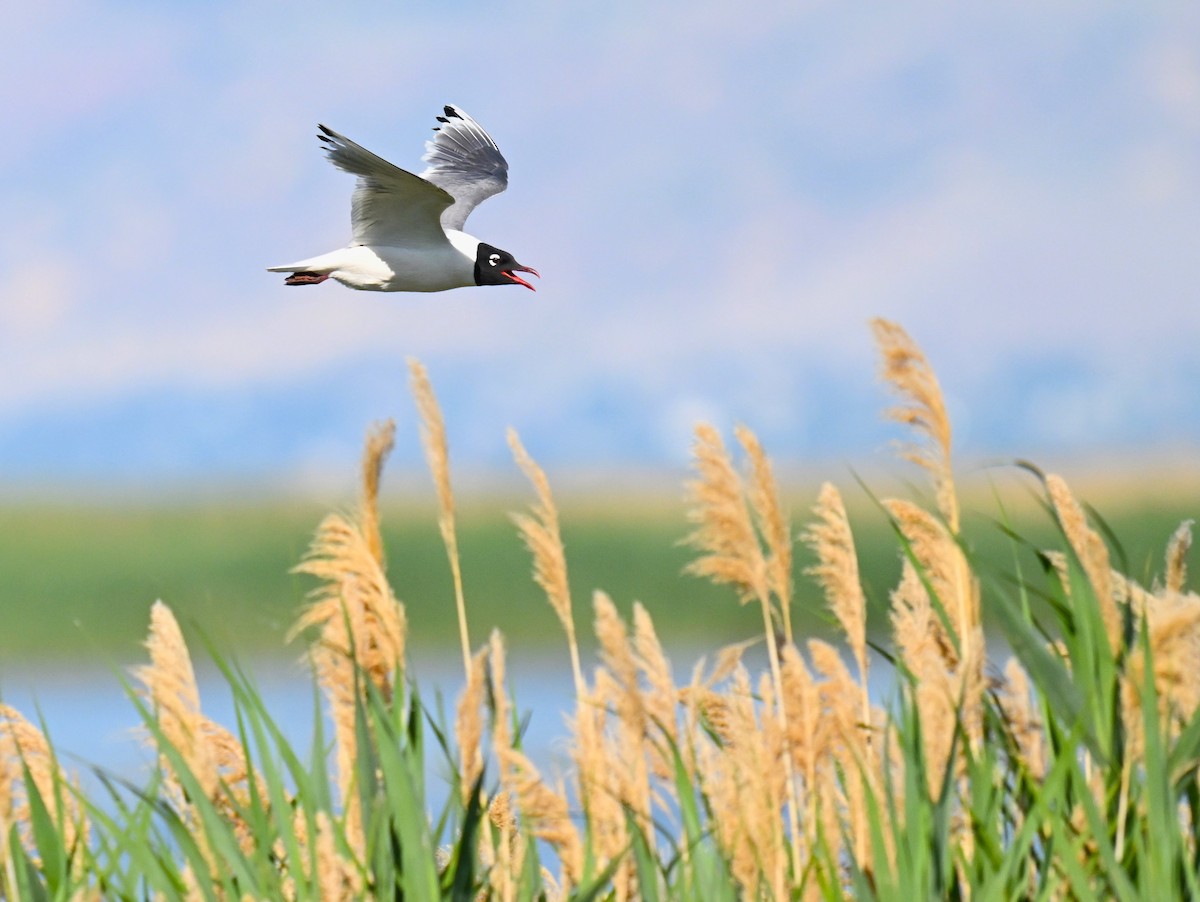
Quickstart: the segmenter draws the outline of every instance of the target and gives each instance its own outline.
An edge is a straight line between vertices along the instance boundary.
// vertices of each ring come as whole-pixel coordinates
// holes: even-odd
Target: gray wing
[[[408,246],[443,243],[447,240],[439,219],[455,199],[440,187],[394,165],[323,125],[319,125],[323,147],[330,161],[338,168],[359,177],[352,199],[353,243],[378,246]]]
[[[426,143],[426,153],[422,160],[430,165],[420,177],[442,188],[454,198],[454,204],[442,214],[442,225],[446,228],[461,229],[472,210],[482,201],[506,189],[508,165],[495,142],[479,124],[460,108],[448,105],[444,107],[445,115],[437,117],[441,125],[435,128],[435,137]]]

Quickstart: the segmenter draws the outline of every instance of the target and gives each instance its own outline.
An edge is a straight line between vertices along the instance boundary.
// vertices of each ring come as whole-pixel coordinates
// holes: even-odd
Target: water
[[[147,744],[136,708],[123,690],[118,674],[103,666],[69,667],[57,661],[49,664],[0,667],[0,698],[46,731],[66,770],[78,772],[89,794],[99,787],[93,767],[142,786],[155,764],[155,754]],[[516,707],[526,726],[524,750],[544,775],[552,778],[569,770],[569,734],[564,716],[575,708],[574,688],[567,653],[510,651],[507,669]],[[310,760],[313,726],[313,684],[307,668],[297,662],[273,658],[246,662],[244,668],[273,719],[302,760]],[[455,648],[441,654],[418,654],[410,669],[419,684],[423,703],[447,729],[452,730],[456,701],[463,687],[461,657]],[[232,693],[223,675],[213,666],[196,665],[203,714],[234,732],[237,728]],[[444,798],[449,785],[447,766],[428,731],[428,797],[432,803]],[[885,702],[895,689],[894,673],[884,661],[873,657],[869,692],[875,704]],[[687,683],[699,650],[670,650],[676,683]],[[766,670],[767,662],[762,644],[748,650],[745,662],[753,675]],[[1007,648],[991,642],[988,655],[994,669],[1008,656]]]
[[[0,699],[44,729],[66,770],[79,773],[89,794],[98,787],[97,768],[138,785],[144,784],[157,758],[149,746],[136,708],[123,689],[118,674],[103,666],[70,666],[57,661],[52,664],[11,666],[0,671]],[[563,659],[529,655],[507,664],[519,712],[527,714],[526,751],[538,767],[549,773],[563,772],[567,765],[563,714],[574,706],[574,691],[564,653]],[[248,662],[244,667],[270,715],[302,760],[309,760],[313,735],[313,682],[307,669],[299,663],[271,659]],[[440,703],[445,727],[452,729],[456,702],[464,683],[459,653],[451,651],[444,655],[417,660],[412,666],[426,707],[437,713]],[[214,667],[196,666],[202,713],[235,733],[237,726],[232,692],[224,676]],[[438,788],[448,785],[446,764],[431,746],[427,776],[431,800],[444,794]]]

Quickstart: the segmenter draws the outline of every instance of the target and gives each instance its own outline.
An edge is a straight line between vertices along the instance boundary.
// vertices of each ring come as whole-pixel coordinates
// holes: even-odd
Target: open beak
[[[536,291],[535,287],[527,281],[514,273],[514,271],[526,272],[531,274],[540,278],[540,274],[533,268],[520,265],[515,265],[509,270],[504,270],[502,274],[518,284],[522,285],[531,290]]]

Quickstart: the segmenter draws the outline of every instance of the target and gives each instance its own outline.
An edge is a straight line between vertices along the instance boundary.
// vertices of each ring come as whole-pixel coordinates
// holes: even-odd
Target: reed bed
[[[99,773],[100,794],[83,792],[36,724],[0,705],[0,872],[8,899],[697,899],[1159,899],[1200,897],[1200,597],[1188,589],[1189,521],[1168,540],[1160,577],[1142,586],[1113,567],[1119,551],[1061,476],[1024,465],[1062,539],[1056,548],[1033,546],[1011,531],[1012,572],[982,573],[963,535],[952,461],[952,432],[934,369],[902,327],[874,321],[883,379],[900,401],[889,414],[911,431],[900,452],[928,477],[931,500],[876,499],[893,526],[903,572],[885,600],[887,641],[872,645],[853,529],[838,487],[822,485],[806,524],[795,526],[783,505],[770,460],[752,431],[738,427],[733,448],[707,423],[696,427],[688,500],[690,575],[730,587],[733,602],[757,606],[763,619],[760,637],[733,637],[685,675],[675,673],[646,609],[593,591],[589,624],[580,623],[551,483],[514,431],[507,436],[517,465],[533,486],[533,502],[512,517],[565,644],[576,704],[566,713],[571,767],[543,774],[524,747],[503,635],[468,624],[471,592],[460,576],[447,432],[428,375],[416,360],[409,365],[453,583],[465,682],[450,725],[433,715],[406,670],[406,608],[390,587],[380,529],[379,484],[395,431],[390,422],[372,428],[366,439],[359,504],[323,520],[297,570],[317,582],[291,633],[304,645],[315,688],[311,749],[292,748],[248,677],[210,647],[235,696],[236,723],[225,727],[204,716],[187,645],[168,605],[152,606],[145,662],[125,688],[160,763],[143,785]],[[815,581],[845,642],[840,646],[792,634],[796,571]],[[430,804],[431,756],[452,776],[445,803]],[[578,629],[594,632],[598,658],[584,669]],[[872,695],[869,669],[886,668],[889,691]],[[1002,633],[985,641],[983,610]]]

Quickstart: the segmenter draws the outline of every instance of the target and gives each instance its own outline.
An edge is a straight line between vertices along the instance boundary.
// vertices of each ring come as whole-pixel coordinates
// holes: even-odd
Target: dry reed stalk
[[[563,868],[561,882],[564,888],[578,885],[583,874],[583,846],[578,830],[571,820],[567,800],[561,792],[551,789],[541,778],[537,769],[524,754],[512,748],[500,750],[501,764],[510,781],[509,789],[523,818],[529,826],[533,835],[551,845],[557,853]]]
[[[250,782],[254,784],[260,798],[265,798],[265,784],[249,763],[242,743],[225,728],[203,715],[189,652],[176,619],[167,606],[158,600],[151,608],[150,628],[145,645],[150,655],[150,664],[134,669],[134,676],[143,684],[162,735],[156,738],[165,772],[172,777],[172,792],[181,810],[195,816],[174,766],[161,747],[165,743],[178,752],[208,798],[231,825],[243,849],[250,850],[255,842],[251,829],[240,814],[250,797]]]
[[[251,803],[252,791],[266,804],[267,790],[261,776],[248,762],[245,747],[228,729],[206,718],[201,725],[205,743],[212,749],[221,783],[219,793],[213,801],[216,808],[231,826],[242,850],[248,855],[254,853],[258,840],[253,830],[242,814]]]
[[[769,674],[760,679],[757,692],[765,715],[760,719],[748,672],[739,666],[727,695],[730,741],[721,747],[702,746],[699,771],[702,789],[711,807],[710,823],[746,898],[759,898],[765,887],[770,898],[784,899],[788,861],[782,817],[792,790],[790,768],[779,768],[780,758],[785,756],[785,739],[772,712],[777,703]],[[799,853],[800,842],[792,842],[792,849]]]
[[[159,600],[151,607],[150,628],[145,644],[151,663],[134,669],[133,676],[143,684],[159,731],[154,736],[167,780],[168,792],[180,813],[194,823],[199,818],[193,803],[189,799],[176,765],[166,751],[167,747],[174,749],[183,760],[184,767],[199,783],[202,791],[229,823],[244,851],[252,849],[255,841],[251,829],[241,815],[250,793],[249,783],[253,780],[261,796],[264,784],[248,763],[243,746],[230,732],[201,714],[199,695],[189,653],[176,620],[168,607]],[[210,868],[215,870],[220,864],[202,831],[199,844]]]
[[[394,421],[389,420],[372,425],[368,431],[361,466],[362,479],[359,520],[360,528],[369,550],[381,569],[387,567],[380,528],[379,491],[383,466],[394,445],[395,427]]]
[[[1046,753],[1044,731],[1040,715],[1034,704],[1028,676],[1016,658],[1010,658],[1006,664],[998,699],[1006,721],[1016,743],[1019,757],[1024,766],[1037,781],[1045,777],[1046,770]]]
[[[309,878],[310,883],[317,887],[319,899],[323,902],[339,902],[360,899],[363,891],[362,878],[358,868],[338,851],[333,823],[325,811],[318,811],[315,816],[316,835],[315,846],[315,858]]]
[[[688,519],[695,527],[683,542],[701,552],[701,556],[688,565],[685,572],[734,587],[742,605],[757,600],[769,600],[766,566],[741,481],[718,433],[712,426],[702,423],[696,426],[692,461],[698,477],[687,483]],[[768,636],[773,640],[773,627]]]
[[[395,679],[404,668],[407,627],[404,608],[393,594],[386,576],[386,564],[379,527],[378,493],[383,465],[394,443],[394,424],[389,421],[375,426],[367,433],[362,464],[363,483],[359,509],[355,518],[332,513],[321,522],[302,561],[292,571],[312,575],[324,583],[310,593],[311,601],[288,633],[288,641],[312,626],[321,629],[323,641],[325,628],[335,620],[349,621],[356,628],[333,647],[351,656],[385,696],[390,699]]]
[[[756,644],[758,640],[753,639],[727,645],[720,648],[712,671],[705,682],[710,686],[726,679],[731,676],[740,664],[747,649]]]
[[[811,523],[801,536],[817,557],[818,564],[806,568],[805,573],[814,577],[823,588],[828,606],[844,632],[858,668],[862,690],[861,707],[864,723],[869,722],[868,665],[866,637],[867,605],[860,578],[855,543],[841,495],[835,486],[827,482],[822,485],[813,511],[817,519]]]
[[[636,659],[645,681],[646,688],[642,693],[642,701],[648,720],[646,734],[648,755],[654,774],[668,786],[673,786],[673,762],[668,750],[673,746],[678,747],[679,741],[676,707],[679,694],[672,675],[671,667],[658,639],[651,617],[640,603],[635,602],[633,610],[634,637],[633,642]]]
[[[1189,593],[1184,595],[1150,596],[1145,609],[1142,628],[1148,630],[1155,691],[1158,698],[1160,722],[1175,735],[1183,728],[1200,706],[1200,596]],[[1130,651],[1123,681],[1123,696],[1126,703],[1130,734],[1136,740],[1135,749],[1140,754],[1142,740],[1141,727],[1143,720],[1140,714],[1145,673],[1145,654],[1141,641]]]
[[[499,750],[512,747],[512,728],[508,689],[505,685],[505,673],[508,662],[504,648],[504,639],[499,630],[492,630],[492,634],[487,644],[487,676],[492,702],[492,752],[500,772],[500,783],[505,783],[504,762]]]
[[[487,830],[481,838],[481,847],[486,844],[495,859],[493,868],[489,873],[489,882],[501,900],[513,900],[520,881],[520,872],[524,859],[524,838],[517,826],[509,792],[502,790],[489,801],[489,816],[499,835],[499,841],[493,849]],[[491,731],[492,750],[499,769],[501,786],[512,786],[516,776],[510,773],[503,753],[512,748],[511,705],[506,691],[506,654],[502,634],[495,628],[490,635],[488,651],[488,675],[493,709]]]
[[[77,790],[69,785],[60,769],[52,748],[43,733],[14,708],[0,702],[0,870],[7,870],[9,849],[8,839],[12,825],[19,825],[26,848],[32,851],[37,847],[34,840],[26,772],[53,821],[62,825],[63,843],[71,857],[71,872],[77,878],[82,876],[83,861],[82,852],[87,843],[88,823],[77,802]]]
[[[803,788],[805,815],[802,823],[804,848],[810,858],[818,839],[818,812],[820,808],[821,779],[819,774],[830,739],[831,721],[823,716],[821,696],[817,684],[797,648],[789,643],[783,649],[781,666],[784,690],[783,698],[788,714],[789,737],[788,747],[795,763],[797,774]],[[840,831],[829,838],[836,845]]]
[[[730,677],[740,665],[744,651],[758,640],[751,640],[722,647],[709,675],[705,676],[706,661],[703,657],[694,665],[691,683],[679,691],[679,699],[683,706],[684,726],[680,748],[689,777],[695,782],[698,773],[697,739],[708,731],[714,733],[722,744],[732,742],[732,732],[728,716],[728,705],[724,696],[713,690],[712,686]]]
[[[1190,520],[1184,520],[1169,540],[1166,552],[1165,588],[1168,593],[1183,593],[1187,580],[1187,556],[1192,543],[1192,528],[1194,521]]]
[[[771,464],[756,435],[745,426],[735,428],[735,434],[751,464],[748,498],[767,552],[764,563],[767,587],[775,596],[782,616],[785,642],[793,642],[790,614],[790,606],[793,594],[792,583],[792,532],[789,519],[783,507]]]
[[[477,779],[482,772],[484,759],[482,744],[483,724],[481,709],[484,699],[487,656],[488,652],[485,647],[471,659],[466,684],[457,706],[455,726],[455,734],[460,756],[460,790],[464,807],[468,804]]]
[[[638,682],[638,665],[627,629],[610,598],[599,590],[594,594],[595,628],[604,667],[596,669],[595,696],[606,709],[610,704],[616,715],[616,734],[613,738],[600,731],[597,760],[588,765],[594,781],[590,795],[589,827],[597,832],[605,859],[618,857],[629,841],[625,811],[631,813],[652,850],[654,839],[651,811],[652,798],[646,752],[649,717]],[[632,860],[623,859],[614,880],[618,898],[623,900],[636,894],[636,874]]]
[[[870,321],[882,358],[881,375],[902,399],[902,403],[886,412],[889,418],[913,428],[921,440],[902,449],[902,456],[925,470],[934,482],[938,508],[953,534],[959,533],[959,515],[951,465],[951,447],[952,435],[942,393],[935,373],[924,354],[902,327],[881,317]]]
[[[534,579],[544,592],[566,633],[577,697],[585,693],[585,689],[580,662],[568,581],[566,559],[559,526],[558,513],[546,474],[523,447],[516,430],[510,428],[507,434],[509,446],[518,465],[534,487],[537,499],[530,507],[530,514],[513,514],[512,518],[534,559]]]
[[[735,754],[744,754],[741,766],[754,776],[750,782],[752,796],[757,796],[757,804],[753,804],[745,825],[756,837],[768,836],[766,843],[756,840],[763,873],[775,899],[786,898],[788,856],[787,843],[782,824],[782,815],[790,797],[794,799],[796,790],[791,767],[791,760],[786,748],[786,719],[764,716],[760,721],[758,742],[739,742],[734,745]],[[783,703],[770,674],[760,675],[757,690],[764,712],[783,711]],[[798,865],[798,843],[792,843]],[[781,757],[786,765],[782,773],[778,767]]]
[[[709,723],[709,727],[721,734],[720,724],[725,723],[721,713],[724,703],[722,696],[711,689],[714,685],[729,678],[742,662],[745,651],[760,640],[753,639],[727,645],[719,649],[711,671],[705,677],[706,659],[702,657],[694,666],[692,679],[688,686],[679,691],[679,697],[685,708],[685,716],[689,718],[684,736],[694,736],[701,714]],[[709,717],[710,708],[714,715],[713,719]]]
[[[493,629],[489,639],[488,659],[489,665],[489,679],[493,710],[493,721],[491,727],[493,746],[498,758],[499,749],[511,746],[511,727],[510,723],[511,711],[506,689],[506,653],[503,637],[498,629]]]
[[[360,798],[354,787],[358,749],[358,735],[356,725],[356,713],[360,691],[360,678],[353,652],[353,634],[364,632],[362,604],[351,601],[343,607],[343,616],[333,616],[322,623],[320,639],[309,648],[310,662],[318,683],[326,697],[334,730],[337,783],[342,804],[347,839],[355,854],[361,855],[365,848],[365,836],[360,814]],[[347,591],[353,592],[353,586],[347,586]]]
[[[771,598],[772,581],[746,498],[747,493],[717,432],[712,426],[702,423],[696,426],[693,448],[693,467],[698,475],[686,485],[691,506],[687,517],[696,527],[683,541],[703,553],[684,570],[735,587],[743,604],[755,599],[759,601],[764,623],[764,632],[774,689],[772,696],[777,702],[775,713],[779,735],[787,738],[788,730],[782,698],[782,679]],[[791,835],[799,836],[800,805],[792,771],[792,755],[783,754],[788,792],[788,819]],[[800,874],[799,846],[793,843],[792,870]],[[744,447],[757,444],[747,429],[739,435]],[[779,599],[781,606],[791,599]],[[763,480],[763,486],[769,486],[770,480]]]
[[[312,600],[298,618],[287,636],[289,640],[311,627],[319,627],[322,643],[350,657],[386,698],[390,698],[395,681],[405,666],[407,626],[404,608],[394,595],[379,561],[371,551],[370,542],[358,524],[338,514],[331,514],[322,521],[303,560],[292,571],[312,575],[325,583],[309,594]],[[332,623],[347,620],[355,628],[348,636],[339,631],[335,645],[326,634]]]
[[[464,673],[469,673],[471,665],[470,644],[456,528],[454,496],[451,488],[448,445],[443,416],[425,367],[418,359],[409,357],[410,389],[417,404],[421,420],[420,432],[422,444],[435,486],[438,503],[438,525],[447,554],[452,575],[464,668]]]
[[[488,819],[499,835],[499,841],[493,850],[490,833],[486,830],[481,838],[481,850],[486,849],[494,858],[488,869],[488,882],[499,902],[515,902],[520,879],[519,870],[524,857],[524,839],[519,830],[515,815],[512,809],[511,798],[507,792],[499,792],[491,801],[488,808]]]
[[[342,798],[347,840],[357,855],[362,853],[365,841],[358,797],[353,787],[357,754],[356,713],[358,700],[366,690],[363,680],[370,680],[384,698],[390,700],[405,667],[407,627],[405,609],[393,593],[386,576],[381,537],[379,533],[378,492],[381,469],[393,443],[393,428],[389,421],[369,432],[363,458],[363,489],[359,512],[355,519],[332,513],[321,522],[304,557],[292,572],[308,574],[322,580],[288,634],[288,641],[312,627],[319,633],[309,652],[310,663],[327,699],[334,728],[339,792]]]
[[[629,842],[626,814],[622,799],[627,792],[629,763],[620,753],[619,743],[611,739],[606,728],[608,719],[608,700],[620,696],[622,691],[611,673],[605,667],[598,667],[594,679],[595,688],[576,699],[576,707],[571,723],[573,738],[571,754],[575,765],[576,780],[592,854],[603,864],[622,854]],[[627,887],[627,872],[615,884],[622,893]]]
[[[891,617],[894,641],[901,661],[914,678],[916,705],[920,718],[930,792],[937,793],[948,763],[956,723],[957,681],[944,655],[944,643],[937,640],[940,625],[926,590],[912,564],[906,559],[903,564],[901,581],[891,594]]]
[[[311,593],[313,599],[297,619],[288,635],[289,640],[312,626],[320,634],[308,653],[311,665],[328,702],[336,743],[336,764],[347,839],[355,853],[361,855],[366,845],[358,794],[354,789],[357,755],[357,729],[355,719],[359,699],[366,690],[363,681],[369,678],[386,700],[391,698],[395,683],[404,669],[407,627],[404,606],[395,598],[379,563],[358,526],[338,515],[330,515],[322,522],[304,560],[293,570],[319,577],[325,583]]]
[[[982,668],[981,649],[970,648],[981,627],[977,588],[973,579],[960,576],[964,571],[969,573],[969,567],[961,550],[954,538],[938,520],[916,505],[904,500],[888,499],[883,504],[904,537],[920,568],[920,572],[940,602],[952,625],[955,636],[953,641],[938,621],[937,639],[947,664],[953,667],[971,665]]]
[[[205,718],[201,711],[199,694],[189,653],[178,624],[170,610],[162,601],[156,601],[151,607],[149,633],[145,643],[151,663],[134,669],[133,674],[143,685],[164,741],[177,750],[209,799],[215,797],[218,786],[217,763],[212,749],[204,739],[203,725]],[[169,773],[174,773],[168,759],[163,760]]]
[[[1110,571],[1109,577],[1116,599],[1129,605],[1148,635],[1159,718],[1171,735],[1177,735],[1200,707],[1200,595],[1184,591],[1186,579],[1186,555],[1191,543],[1191,521],[1184,521],[1172,536],[1167,548],[1165,583],[1158,592],[1149,592],[1116,571]],[[1141,710],[1145,671],[1145,652],[1141,641],[1135,639],[1129,652],[1122,680],[1122,695],[1128,727],[1130,758],[1139,759],[1144,745]],[[1066,562],[1060,558],[1054,563],[1065,570]]]
[[[808,647],[815,671],[825,678],[819,685],[822,710],[832,736],[827,752],[829,763],[823,772],[826,776],[820,796],[826,801],[826,836],[849,836],[855,861],[869,861],[871,827],[866,796],[880,798],[883,777],[871,739],[875,723],[885,718],[884,711],[868,709],[865,719],[858,707],[863,688],[852,678],[839,653],[832,645],[818,640],[809,640]]]
[[[936,375],[924,354],[903,328],[889,321],[877,318],[871,323],[882,358],[882,375],[903,402],[887,412],[889,417],[913,428],[918,440],[902,448],[901,455],[925,470],[933,481],[938,509],[952,542],[960,533],[960,516],[953,476],[951,447],[952,433],[941,390]],[[961,688],[967,690],[968,738],[977,739],[983,687],[984,648],[978,610],[979,589],[961,549],[950,550],[946,545],[941,558],[950,591],[936,590],[949,616],[954,618],[959,636],[959,653],[962,658]]]
[[[1045,485],[1062,530],[1081,564],[1093,588],[1110,645],[1114,653],[1122,646],[1122,619],[1115,600],[1108,551],[1100,535],[1088,525],[1082,509],[1062,477],[1049,472],[1045,477]]]
[[[984,670],[986,653],[980,611],[979,586],[957,541],[936,518],[910,502],[898,500],[886,500],[884,505],[896,522],[919,566],[921,592],[926,596],[919,607],[934,617],[928,631],[937,642],[945,667],[950,673],[950,703],[958,713],[967,740],[976,749],[982,735],[983,721]],[[952,621],[956,642],[950,642],[940,617],[934,612],[928,593],[932,589],[946,614]],[[931,662],[925,660],[918,665],[928,671],[931,667]]]
[[[645,731],[646,711],[638,685],[638,667],[627,629],[610,598],[604,592],[597,590],[593,596],[595,615],[595,633],[600,645],[601,659],[614,677],[617,688],[613,700],[619,720],[630,727],[631,733],[637,736],[640,749],[640,740]]]

